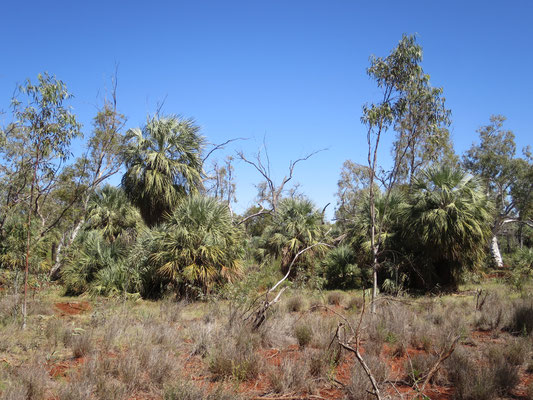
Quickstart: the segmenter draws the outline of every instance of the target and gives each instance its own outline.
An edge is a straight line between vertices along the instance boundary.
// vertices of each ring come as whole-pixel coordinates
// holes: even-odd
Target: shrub
[[[435,356],[428,354],[418,354],[409,359],[405,363],[405,369],[407,372],[407,380],[411,386],[418,382],[425,377],[430,370],[436,362]]]
[[[236,400],[240,398],[240,395],[225,393],[221,387],[216,388],[213,392],[207,393],[202,389],[189,382],[182,381],[167,388],[164,393],[163,400],[196,400],[200,399],[211,400]]]
[[[42,365],[35,362],[30,365],[20,369],[16,372],[16,379],[18,382],[16,386],[23,390],[25,394],[25,399],[32,400],[39,400],[44,399],[47,389],[51,383],[49,375]],[[15,400],[22,391],[13,389],[11,392]]]
[[[532,400],[533,400],[533,382],[529,384],[526,390],[527,399]]]
[[[63,321],[57,318],[50,318],[46,323],[44,330],[45,335],[54,347],[61,343],[65,334],[65,329],[63,325]]]
[[[310,343],[312,339],[313,335],[313,333],[310,327],[304,323],[299,323],[301,324],[296,325],[294,329],[294,335],[297,340],[299,345],[302,347],[304,347]]]
[[[255,352],[255,346],[257,346],[257,338],[243,328],[237,332],[233,332],[233,337],[225,337],[217,340],[209,353],[209,371],[214,375],[215,379],[230,377],[240,381],[250,380],[257,377],[261,368],[261,359]]]
[[[329,289],[350,289],[361,288],[367,277],[363,277],[363,273],[357,264],[357,256],[354,250],[348,246],[343,245],[329,251],[324,260],[323,265],[326,282],[325,287]]]
[[[128,388],[131,392],[133,391],[141,385],[140,377],[143,371],[142,370],[139,359],[137,358],[135,354],[129,353],[119,359],[116,365],[116,373],[121,381],[127,384]]]
[[[301,296],[293,296],[287,300],[287,310],[290,312],[299,312],[303,310],[304,306],[304,301]]]
[[[344,298],[344,297],[343,293],[339,292],[331,292],[333,293],[329,293],[327,297],[328,304],[338,306],[340,306]]]
[[[304,391],[308,392],[312,392],[313,388],[313,382],[309,375],[309,370],[305,360],[299,360],[292,358],[284,358],[281,362],[278,368],[272,368],[268,374],[272,389],[275,393],[300,392]]]
[[[456,349],[446,364],[447,368],[448,377],[455,390],[455,398],[459,400],[492,400],[496,394],[494,382],[491,379],[493,374],[487,369],[479,368],[475,360],[471,359],[465,351],[461,349]]]
[[[127,384],[111,376],[107,375],[101,375],[97,377],[96,388],[95,394],[99,400],[111,400],[128,399],[128,391]],[[84,384],[80,389],[83,389],[87,390],[87,388]],[[91,395],[88,399],[92,399]],[[75,398],[71,399],[75,400]],[[90,396],[90,390],[89,393]]]
[[[355,311],[361,308],[363,304],[363,299],[360,297],[359,297],[353,296],[355,297],[351,297],[347,305],[347,310]]]
[[[527,339],[519,339],[517,340],[510,341],[503,347],[503,356],[511,365],[516,366],[521,366],[526,360],[530,352],[531,345]]]
[[[148,372],[151,381],[161,385],[170,375],[173,369],[173,363],[168,352],[162,349],[158,346],[146,346],[141,344],[138,351],[140,364],[142,369]]]
[[[519,382],[518,367],[512,364],[507,360],[503,351],[493,348],[489,353],[487,359],[487,364],[483,366],[463,349],[457,349],[447,362],[447,369],[449,380],[456,389],[455,393],[455,397],[460,400],[490,400],[500,396],[508,395],[516,386]]]
[[[504,300],[496,293],[488,293],[486,297],[482,298],[482,302],[478,306],[480,309],[479,314],[475,321],[476,328],[486,331],[493,331],[501,328],[505,321],[505,308]]]
[[[346,387],[346,400],[371,400],[375,399],[371,383],[368,377],[359,363],[356,363],[353,368],[350,382]],[[388,374],[388,368],[385,362],[378,356],[369,355],[364,358],[372,373],[379,387],[387,380]]]
[[[529,303],[519,303],[515,305],[511,315],[509,324],[508,324],[507,328],[511,333],[516,334],[530,335],[533,330],[533,305]]]
[[[76,358],[84,357],[93,351],[94,347],[92,339],[92,335],[88,333],[83,333],[79,335],[74,335],[72,341],[72,346],[73,356]]]
[[[494,383],[499,394],[504,395],[510,394],[512,390],[516,387],[519,382],[518,366],[512,364],[506,359],[505,354],[495,356],[491,357],[489,361],[493,367],[493,375]]]
[[[82,381],[73,381],[65,384],[59,388],[58,392],[58,396],[59,400],[91,400],[92,398],[93,385],[89,384],[88,382]],[[107,397],[99,396],[99,399],[106,400],[111,398]],[[116,396],[114,399],[120,399],[121,397]]]
[[[8,385],[2,387],[1,400],[27,400],[28,398],[27,391],[25,387],[17,385],[10,383],[6,384]]]
[[[328,367],[327,358],[325,358],[323,353],[319,351],[315,351],[305,355],[309,362],[309,371],[310,375],[316,378],[324,375]]]

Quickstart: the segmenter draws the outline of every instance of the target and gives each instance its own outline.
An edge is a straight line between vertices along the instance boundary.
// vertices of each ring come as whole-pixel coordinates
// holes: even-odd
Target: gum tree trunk
[[[503,262],[499,248],[497,237],[496,235],[493,235],[491,242],[491,254],[493,258],[495,265],[499,268],[503,268]]]

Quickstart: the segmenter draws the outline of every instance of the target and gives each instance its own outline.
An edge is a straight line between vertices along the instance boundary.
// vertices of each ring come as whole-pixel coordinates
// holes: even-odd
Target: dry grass
[[[343,380],[349,367],[352,377],[343,392],[347,399],[372,398],[369,380],[357,362],[341,351],[338,343],[332,340],[341,319],[335,312],[343,313],[351,324],[357,324],[362,298],[341,294],[340,302],[330,297],[338,292],[326,294],[325,302],[346,305],[346,309],[319,307],[306,311],[306,305],[321,295],[297,291],[298,295],[286,298],[271,312],[259,330],[253,331],[247,323],[233,317],[225,301],[186,304],[169,300],[158,302],[105,300],[93,302],[91,310],[74,316],[47,315],[44,307],[29,317],[29,329],[23,332],[15,319],[10,316],[0,320],[0,359],[5,358],[10,364],[0,370],[0,399],[110,399],[148,398],[181,399],[233,399],[245,388],[242,398],[277,393],[274,397],[302,396],[321,393],[318,389],[330,388],[342,369]],[[510,396],[520,378],[531,365],[531,342],[529,326],[532,306],[528,299],[511,300],[500,293],[486,297],[483,307],[476,309],[475,297],[406,298],[380,299],[376,315],[365,313],[361,330],[365,358],[384,391],[386,379],[403,379],[415,386],[435,362],[435,356],[457,335],[462,338],[457,351],[432,380],[434,384],[456,387],[456,399],[491,399]],[[12,298],[0,298],[0,309],[13,310]],[[50,377],[51,369],[58,366],[65,369],[58,377]],[[401,367],[389,375],[390,362],[400,363]],[[394,359],[410,355],[407,361]],[[53,305],[55,300],[42,302]]]

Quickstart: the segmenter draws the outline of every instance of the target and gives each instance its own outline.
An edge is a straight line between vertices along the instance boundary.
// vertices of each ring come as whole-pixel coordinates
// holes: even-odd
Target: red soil
[[[85,357],[81,357],[79,358],[73,358],[69,360],[64,361],[49,365],[49,374],[52,378],[67,377],[67,372],[68,370],[76,368],[87,361]]]
[[[82,301],[80,302],[61,302],[55,304],[56,311],[62,316],[73,315],[77,315],[87,311],[91,310],[90,304],[86,301]]]

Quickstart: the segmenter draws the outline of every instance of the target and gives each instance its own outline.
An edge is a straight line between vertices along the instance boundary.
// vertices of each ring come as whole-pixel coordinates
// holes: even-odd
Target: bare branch
[[[276,185],[270,173],[270,161],[267,148],[265,142],[263,144],[267,162],[266,166],[261,159],[261,149],[255,156],[255,162],[247,158],[242,151],[238,151],[237,155],[241,160],[254,167],[262,176],[265,180],[269,191],[268,195],[272,208],[273,212],[275,212],[281,195],[283,192],[287,183],[293,178],[294,170],[296,165],[301,162],[307,160],[317,153],[327,150],[325,149],[318,150],[308,154],[306,156],[290,162],[288,174],[282,179],[281,184]]]
[[[261,206],[261,210],[258,212],[248,216],[243,219],[236,224],[238,226],[252,218],[263,215],[270,214],[272,213],[272,210],[265,210],[263,206]]]
[[[202,163],[206,163],[204,162],[209,158],[211,154],[217,150],[222,149],[228,144],[239,140],[247,140],[250,138],[245,138],[240,137],[236,138],[230,139],[220,144],[215,145],[207,154],[202,160]]]

